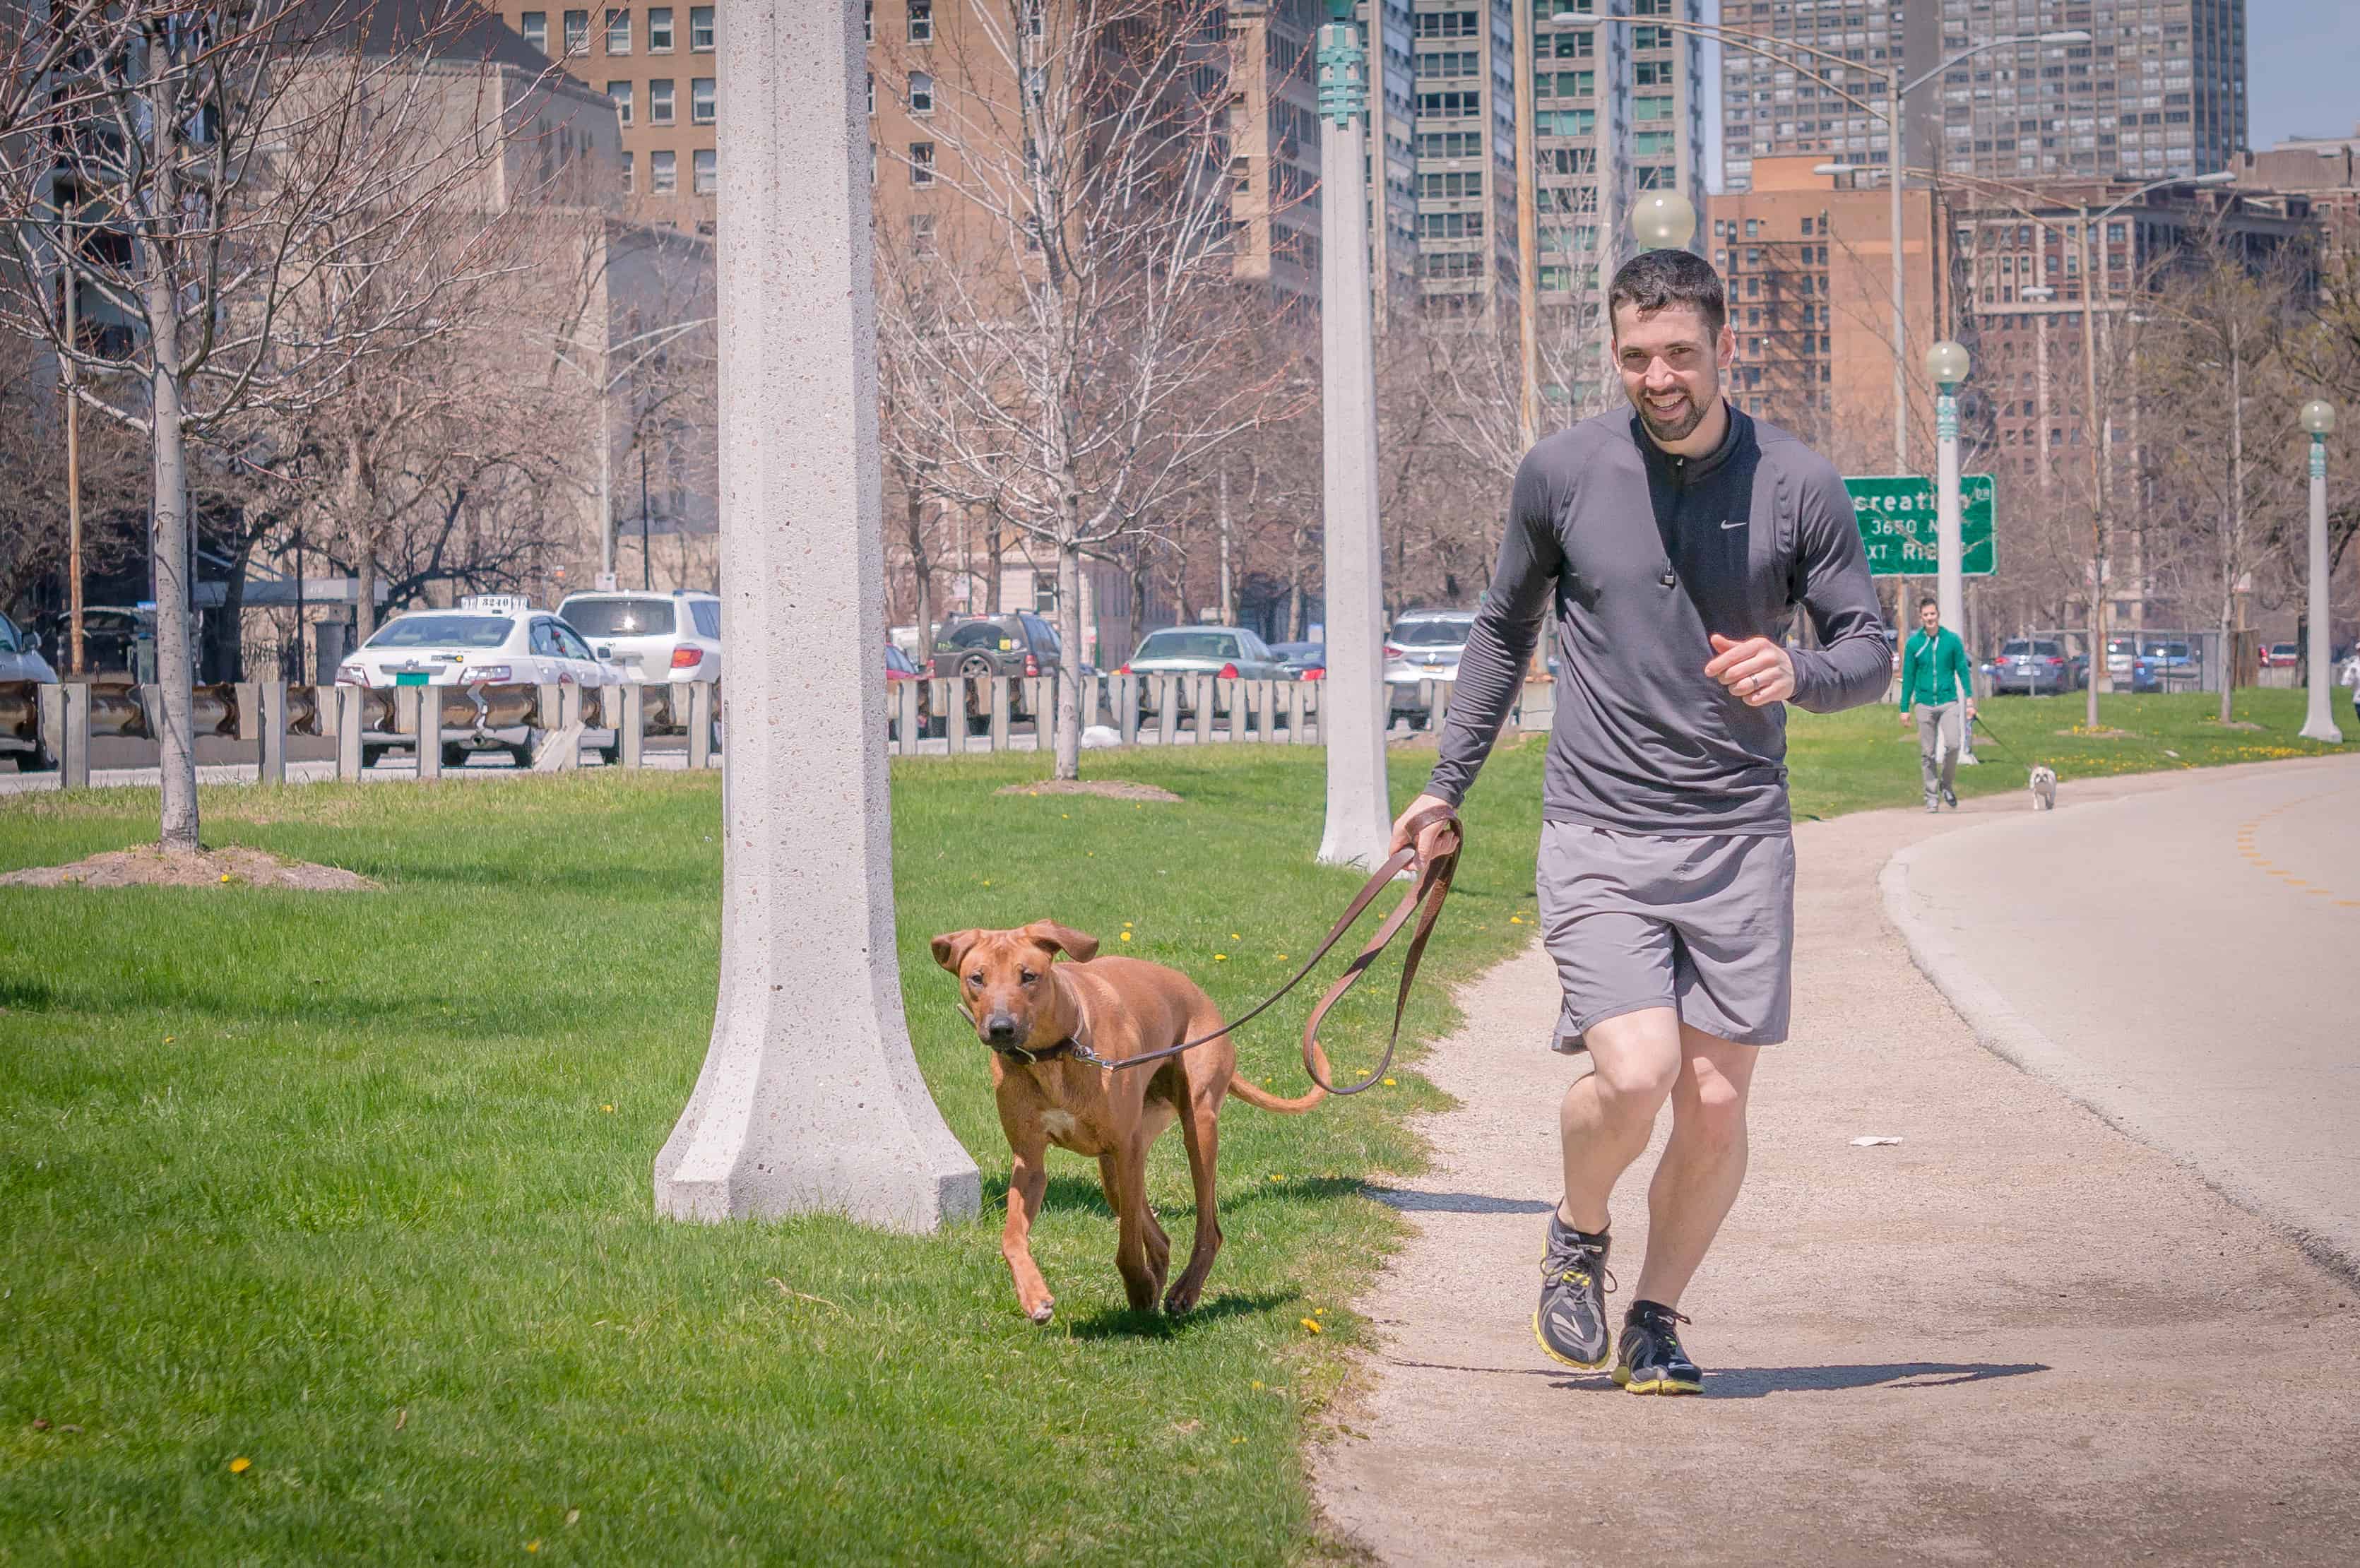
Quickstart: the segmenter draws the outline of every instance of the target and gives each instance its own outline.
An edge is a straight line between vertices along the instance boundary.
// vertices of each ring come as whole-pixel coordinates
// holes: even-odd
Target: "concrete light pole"
[[[2329,566],[2326,517],[2326,443],[2335,426],[2335,408],[2322,398],[2308,401],[2300,409],[2300,423],[2310,435],[2307,667],[2309,687],[2306,722],[2300,733],[2304,738],[2339,745],[2344,737],[2332,714],[2329,662]]]
[[[1938,388],[1937,408],[1937,592],[1938,612],[1942,625],[1963,637],[1963,563],[1957,390],[1972,367],[1969,351],[1953,341],[1943,340],[1931,346],[1925,358],[1926,369]],[[1971,725],[1961,725],[1960,764],[1973,765]]]
[[[1382,682],[1382,549],[1376,463],[1376,421],[1366,180],[1368,57],[1351,0],[1328,0],[1331,20],[1320,29],[1317,53],[1323,193],[1322,278],[1325,626],[1327,676],[1319,696],[1319,728],[1327,757],[1327,814],[1318,861],[1372,869],[1382,862],[1392,829],[1384,763],[1384,727],[1389,707]]]
[[[687,1106],[654,1163],[655,1206],[667,1216],[707,1220],[830,1210],[886,1228],[922,1232],[978,1212],[979,1174],[932,1102],[909,1045],[897,966],[884,727],[865,659],[806,659],[786,651],[810,643],[874,651],[885,637],[869,162],[860,13],[853,0],[748,0],[721,39],[722,92],[734,109],[721,127],[718,269],[720,312],[720,550],[725,633],[735,649],[726,701],[723,924],[718,1008],[708,1053]]]

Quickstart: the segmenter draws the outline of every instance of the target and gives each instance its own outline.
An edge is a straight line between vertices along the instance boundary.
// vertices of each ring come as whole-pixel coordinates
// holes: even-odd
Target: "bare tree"
[[[901,401],[891,443],[933,463],[934,489],[1054,554],[1064,665],[1054,735],[1056,776],[1079,774],[1080,578],[1085,557],[1159,525],[1166,507],[1217,451],[1269,414],[1274,386],[1238,372],[1239,350],[1284,314],[1271,292],[1231,278],[1225,7],[1212,0],[980,0],[960,9],[931,49],[932,138],[923,155],[890,151],[892,177],[938,183],[956,199],[925,289],[885,289],[880,337],[927,396]],[[880,75],[880,89],[908,100],[916,69],[905,60]]]
[[[293,408],[328,395],[392,339],[442,332],[436,301],[475,269],[463,251],[457,269],[350,291],[309,331],[290,330],[290,302],[401,255],[459,199],[477,196],[488,172],[510,173],[508,131],[541,107],[513,99],[497,73],[438,71],[437,61],[484,60],[508,36],[478,9],[433,0],[381,8],[370,0],[125,0],[56,9],[18,34],[12,71],[40,73],[43,92],[17,98],[0,129],[0,203],[11,216],[0,283],[0,327],[50,346],[80,371],[74,385],[84,406],[145,438],[150,451],[162,776],[161,843],[168,852],[194,851],[199,834],[191,721],[191,443],[259,410]],[[81,327],[70,341],[63,328],[60,289],[74,290]]]
[[[2158,509],[2170,527],[2171,555],[2158,564],[2186,573],[2214,611],[2226,659],[2234,644],[2234,612],[2241,583],[2267,561],[2286,559],[2298,508],[2293,463],[2269,458],[2289,449],[2299,401],[2285,349],[2302,299],[2294,276],[2283,263],[2256,270],[2216,234],[2210,234],[2167,274],[2145,309],[2150,320],[2140,343],[2141,414],[2150,432],[2148,457],[2156,471]],[[2234,680],[2222,680],[2219,718],[2230,720]]]

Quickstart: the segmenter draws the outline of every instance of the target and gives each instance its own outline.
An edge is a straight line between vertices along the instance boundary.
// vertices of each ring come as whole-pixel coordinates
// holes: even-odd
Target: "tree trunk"
[[[1229,472],[1225,464],[1218,473],[1218,600],[1220,621],[1225,626],[1236,624],[1231,548],[1232,521],[1229,505]]]
[[[2232,721],[2234,691],[2237,670],[2234,659],[2236,649],[2234,622],[2234,608],[2235,598],[2234,575],[2224,576],[2219,611],[2220,646],[2219,666],[2220,688],[2217,719],[2224,724]]]
[[[986,614],[996,615],[1001,612],[1002,588],[1002,564],[1005,543],[1004,532],[996,517],[988,524],[987,540]]]
[[[914,614],[922,660],[932,652],[932,567],[923,539],[923,497],[912,475],[904,474],[906,539],[911,556],[915,590]]]
[[[159,722],[160,845],[167,854],[193,854],[200,846],[192,725],[191,542],[178,332],[179,292],[169,256],[150,241],[146,253],[144,296],[149,328],[157,680],[161,694]],[[171,86],[159,81],[150,93],[151,135],[159,164],[174,155],[178,121]],[[177,204],[176,181],[166,172],[158,181],[158,208],[169,212]]]
[[[1080,722],[1079,700],[1082,665],[1081,554],[1078,545],[1060,540],[1057,550],[1057,615],[1061,657],[1056,685],[1054,728],[1054,777],[1061,781],[1079,779]]]

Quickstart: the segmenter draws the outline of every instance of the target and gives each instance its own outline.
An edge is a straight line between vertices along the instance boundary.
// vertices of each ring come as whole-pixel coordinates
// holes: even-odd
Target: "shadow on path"
[[[1885,1387],[1911,1389],[1941,1388],[2052,1370],[2047,1364],[1961,1364],[1917,1362],[1888,1364],[1710,1370],[1705,1374],[1705,1399],[1760,1399],[1775,1393],[1839,1391]],[[1594,1379],[1565,1379],[1555,1386],[1574,1389],[1621,1392],[1603,1373]]]
[[[1360,1189],[1367,1196],[1402,1212],[1419,1213],[1495,1214],[1546,1214],[1556,1206],[1552,1201],[1493,1197],[1484,1194],[1456,1192],[1437,1192],[1371,1186]]]
[[[2047,1364],[1966,1364],[1916,1362],[1907,1363],[1765,1368],[1732,1368],[1705,1373],[1705,1398],[1756,1399],[1781,1392],[1839,1391],[1887,1386],[1913,1389],[1932,1389],[2052,1370]],[[1574,1377],[1552,1367],[1502,1367],[1394,1360],[1389,1364],[1404,1368],[1550,1378],[1554,1386],[1578,1391],[1619,1391],[1603,1368],[1592,1377]]]

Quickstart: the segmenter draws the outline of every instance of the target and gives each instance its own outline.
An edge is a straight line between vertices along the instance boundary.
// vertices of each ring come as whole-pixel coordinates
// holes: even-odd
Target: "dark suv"
[[[1052,676],[1062,657],[1062,644],[1045,619],[1027,610],[947,620],[936,631],[929,673],[939,678]],[[966,698],[971,734],[989,727],[989,711],[970,687]],[[1023,686],[1011,690],[1009,713],[1012,722],[1034,719],[1026,704]]]

